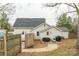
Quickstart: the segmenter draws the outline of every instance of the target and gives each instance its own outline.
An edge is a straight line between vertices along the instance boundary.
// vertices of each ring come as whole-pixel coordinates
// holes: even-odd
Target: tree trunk
[[[78,26],[77,37],[77,50],[79,50],[79,14],[78,16]]]
[[[75,3],[76,12],[77,10],[78,20],[78,25],[77,36],[76,49],[77,47],[77,54],[79,54],[79,10],[77,6],[76,5]]]

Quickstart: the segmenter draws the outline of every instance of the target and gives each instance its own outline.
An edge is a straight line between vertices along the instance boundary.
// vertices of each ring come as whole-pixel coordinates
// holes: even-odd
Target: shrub
[[[50,40],[50,38],[46,37],[45,36],[42,40],[42,41],[47,42],[51,41]]]
[[[60,42],[63,38],[64,40],[64,37],[62,36],[57,36],[56,35],[55,40]]]

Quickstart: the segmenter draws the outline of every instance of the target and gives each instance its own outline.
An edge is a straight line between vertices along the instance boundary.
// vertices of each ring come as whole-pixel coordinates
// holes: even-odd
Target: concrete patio
[[[54,50],[58,48],[58,45],[56,44],[48,44],[48,46],[43,48],[38,48],[26,49],[22,49],[22,52],[48,52]]]

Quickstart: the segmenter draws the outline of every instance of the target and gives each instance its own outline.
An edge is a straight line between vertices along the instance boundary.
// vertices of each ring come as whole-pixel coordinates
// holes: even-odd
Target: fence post
[[[6,46],[7,42],[7,34],[5,30],[4,41],[4,56],[7,56],[7,44]]]
[[[22,50],[21,39],[21,34],[20,37],[20,53]]]

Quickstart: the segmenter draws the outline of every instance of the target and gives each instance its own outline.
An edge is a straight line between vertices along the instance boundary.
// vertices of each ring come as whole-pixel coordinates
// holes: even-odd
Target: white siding
[[[52,39],[56,37],[57,36],[64,36],[64,38],[68,38],[68,32],[63,32],[59,31],[55,28],[52,28],[46,31],[42,32],[41,32],[40,36],[41,40],[43,37],[48,37]],[[49,35],[48,35],[45,33],[49,32]]]
[[[22,32],[26,33],[30,33],[31,31],[31,29],[14,29],[14,34],[22,34]]]
[[[50,29],[43,32],[40,32],[41,31],[48,28],[50,26],[42,24],[33,29],[30,29],[26,28],[22,29],[18,28],[19,29],[14,29],[14,34],[22,34],[23,30],[25,34],[26,33],[34,33],[35,36],[33,37],[36,39],[42,39],[44,37],[50,37],[52,39],[56,37],[57,36],[64,36],[64,38],[68,38],[68,34],[70,33],[66,32],[62,32],[53,27],[53,28]],[[37,35],[37,30],[39,33],[39,36],[37,36]],[[49,32],[49,35],[47,35],[47,32]]]
[[[40,39],[40,34],[39,32],[39,36],[37,36],[37,31],[40,31],[45,29],[49,27],[50,26],[46,25],[44,27],[44,24],[42,25],[37,28],[36,28],[32,31],[35,35],[35,39]]]
[[[67,32],[62,32],[62,36],[64,36],[64,38],[68,38],[69,33]]]
[[[18,29],[14,29],[14,34],[22,34],[23,30],[25,33],[34,33],[35,36],[33,37],[36,39],[40,39],[40,37],[41,36],[37,36],[37,30],[39,32],[49,27],[49,25],[42,23],[44,24],[41,24],[38,26],[32,29],[28,29],[26,28],[22,29],[16,28]],[[40,33],[38,34],[40,35]]]

